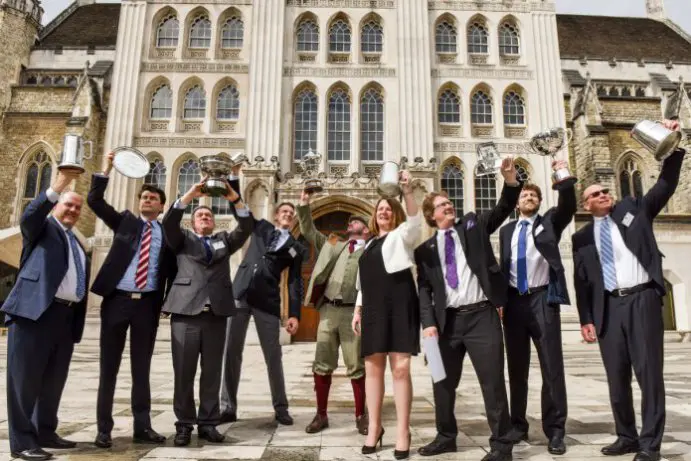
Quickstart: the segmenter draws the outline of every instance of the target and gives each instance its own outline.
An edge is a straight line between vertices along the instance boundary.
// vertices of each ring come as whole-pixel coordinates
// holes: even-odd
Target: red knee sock
[[[332,379],[332,375],[320,375],[314,372],[315,393],[316,391],[318,415],[325,416],[327,415],[328,398]]]
[[[351,383],[353,390],[354,399],[355,407],[355,414],[357,418],[363,415],[365,411],[365,378],[364,376],[358,379],[352,379]]]

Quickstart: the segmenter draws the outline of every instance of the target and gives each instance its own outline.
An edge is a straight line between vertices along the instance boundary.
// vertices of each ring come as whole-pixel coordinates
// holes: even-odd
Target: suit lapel
[[[437,234],[435,233],[431,239],[427,241],[427,246],[430,251],[430,262],[432,267],[433,267],[436,278],[443,283],[444,279],[443,271],[441,265],[442,263],[439,255],[439,251],[437,243]]]

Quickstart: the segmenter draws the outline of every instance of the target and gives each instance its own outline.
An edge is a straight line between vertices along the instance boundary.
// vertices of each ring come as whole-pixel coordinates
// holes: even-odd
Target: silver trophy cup
[[[310,149],[303,157],[299,164],[302,171],[302,177],[305,179],[304,184],[304,190],[310,194],[322,192],[324,189],[322,181],[317,178],[318,173],[321,162],[321,154],[314,152]]]
[[[399,183],[399,177],[400,167],[396,162],[388,161],[382,165],[377,191],[381,197],[388,198],[393,198],[399,196],[401,193],[401,189]]]
[[[570,132],[562,128],[551,128],[551,129],[538,133],[531,138],[526,144],[526,148],[529,153],[545,156],[550,156],[554,161],[554,156],[566,145],[570,142],[571,137]],[[552,173],[553,190],[560,190],[566,188],[573,187],[577,181],[577,178],[571,174],[568,168],[561,168]]]
[[[637,123],[631,131],[631,137],[651,152],[658,161],[663,161],[673,153],[679,146],[683,138],[682,133],[678,131],[673,131],[666,128],[658,122],[648,120],[644,120]]]
[[[496,146],[493,142],[488,142],[486,143],[482,143],[477,146],[477,162],[475,168],[475,177],[494,175],[501,169],[502,160]]]
[[[77,135],[69,134],[64,136],[63,145],[63,150],[58,168],[59,169],[75,170],[81,173],[85,172],[84,161],[93,157],[93,145],[92,141],[84,141],[82,137]],[[85,155],[85,146],[89,144],[89,155]]]
[[[218,197],[225,196],[228,192],[228,186],[227,177],[231,172],[233,165],[233,161],[220,156],[213,155],[209,156],[204,156],[199,159],[200,168],[203,174],[208,176],[201,191],[212,197]]]

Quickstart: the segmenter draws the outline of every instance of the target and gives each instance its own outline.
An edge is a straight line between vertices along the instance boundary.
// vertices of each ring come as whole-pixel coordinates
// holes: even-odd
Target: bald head
[[[83,203],[83,199],[81,195],[75,192],[70,191],[62,194],[52,213],[65,227],[70,228],[76,224],[80,216]]]
[[[584,209],[589,212],[594,216],[599,217],[605,216],[610,213],[613,206],[613,199],[608,188],[598,184],[587,187],[584,191],[582,197],[583,199]]]

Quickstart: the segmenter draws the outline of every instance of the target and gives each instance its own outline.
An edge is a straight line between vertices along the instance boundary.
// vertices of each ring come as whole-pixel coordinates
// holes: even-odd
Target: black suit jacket
[[[108,182],[108,177],[93,175],[91,188],[87,197],[87,203],[95,213],[114,233],[112,245],[101,268],[94,281],[91,291],[103,297],[111,296],[124,275],[130,263],[137,253],[144,226],[143,220],[128,211],[118,212],[104,200],[104,195]],[[158,288],[156,296],[155,308],[160,312],[165,296],[171,288],[176,272],[176,263],[174,254],[163,240],[161,250],[158,256]]]
[[[628,249],[632,252],[651,277],[660,296],[664,296],[665,292],[662,268],[662,254],[658,248],[653,229],[653,220],[665,206],[677,187],[685,151],[679,149],[664,161],[661,173],[655,185],[640,200],[628,197],[615,205],[610,214],[617,226]],[[575,291],[581,325],[592,324],[596,326],[598,335],[602,334],[604,327],[605,291],[602,270],[594,235],[594,224],[591,222],[572,235]],[[628,221],[628,226],[624,224],[624,220]]]
[[[497,307],[504,306],[507,301],[507,282],[495,257],[490,240],[490,235],[497,230],[510,215],[517,203],[521,188],[520,184],[514,187],[504,186],[499,200],[493,209],[477,215],[473,212],[468,213],[455,224],[468,265],[479,280],[480,286],[490,302]],[[438,251],[436,234],[414,250],[418,273],[418,285],[422,328],[436,326],[441,334],[444,330],[447,307],[444,276]]]
[[[545,259],[549,265],[549,275],[548,304],[570,304],[564,270],[559,249],[559,243],[563,231],[571,221],[577,209],[577,203],[575,187],[560,190],[557,206],[551,208],[543,215],[538,215],[532,227],[532,233],[536,249]],[[514,220],[504,226],[500,230],[500,257],[503,272],[506,276],[508,283],[511,261],[511,242],[518,220]],[[543,229],[536,234],[537,229]]]

